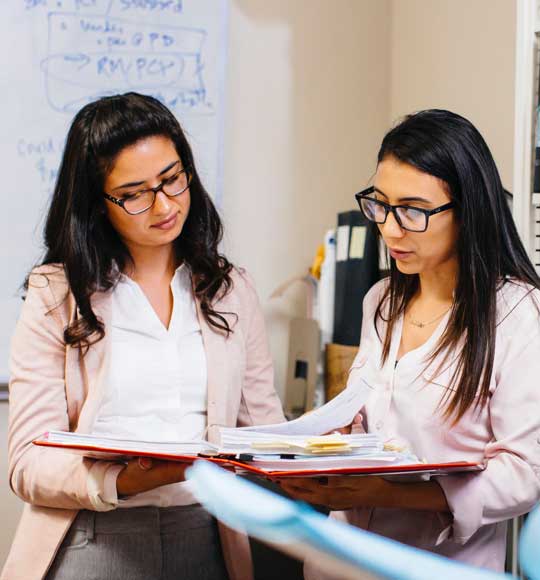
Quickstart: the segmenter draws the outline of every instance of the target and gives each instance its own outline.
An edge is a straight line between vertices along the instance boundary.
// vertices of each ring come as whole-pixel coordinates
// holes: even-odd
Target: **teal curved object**
[[[519,542],[519,561],[522,568],[530,580],[540,580],[540,504],[530,513],[523,527]]]
[[[323,516],[304,503],[292,501],[277,495],[205,461],[197,461],[187,472],[187,478],[194,482],[193,490],[196,497],[207,510],[230,527],[243,531],[261,540],[285,547],[295,542],[302,544],[358,570],[358,578],[362,578],[362,572],[368,572],[378,578],[393,580],[483,580],[510,580],[512,576],[474,567],[382,537]],[[533,526],[531,538],[535,535],[537,528]],[[540,580],[538,574],[533,580]]]

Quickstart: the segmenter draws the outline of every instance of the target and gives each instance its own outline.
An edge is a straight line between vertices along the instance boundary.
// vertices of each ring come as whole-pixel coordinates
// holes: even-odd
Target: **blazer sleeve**
[[[68,322],[66,300],[67,286],[63,284],[63,296],[55,297],[46,276],[33,273],[11,344],[10,366],[8,451],[9,482],[12,489],[22,500],[33,505],[69,509],[111,509],[100,501],[98,489],[89,489],[88,484],[90,471],[95,462],[73,453],[33,445],[31,441],[49,430],[70,430],[65,385],[65,357],[66,349],[63,337],[64,329]]]
[[[281,402],[275,390],[273,365],[267,337],[263,313],[258,298],[252,279],[246,272],[242,272],[238,277],[243,288],[243,299],[247,307],[246,327],[245,334],[246,364],[243,379],[240,407],[237,422],[237,426],[247,426],[261,424],[268,424],[285,421]]]
[[[529,511],[540,500],[540,319],[533,300],[528,299],[516,309],[516,313],[498,333],[497,340],[501,347],[501,356],[494,369],[496,384],[489,403],[489,412],[493,437],[485,449],[486,469],[482,473],[441,477],[438,481],[444,492],[453,515],[453,525],[441,535],[439,542],[447,537],[462,545],[482,526],[506,520]]]

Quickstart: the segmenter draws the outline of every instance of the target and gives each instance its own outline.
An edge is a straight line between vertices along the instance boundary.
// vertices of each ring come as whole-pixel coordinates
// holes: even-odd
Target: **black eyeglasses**
[[[386,221],[389,213],[392,212],[399,226],[404,229],[413,232],[423,232],[427,230],[430,215],[431,216],[443,212],[454,207],[454,202],[448,203],[431,210],[405,205],[391,205],[368,196],[378,190],[372,186],[354,195],[363,214],[367,220],[383,225]]]
[[[158,186],[137,191],[122,198],[118,198],[104,192],[103,195],[108,200],[123,208],[129,215],[136,215],[144,212],[148,210],[154,205],[157,193],[160,191],[169,197],[175,197],[187,190],[191,182],[191,174],[188,168],[183,168],[171,176],[163,180]]]

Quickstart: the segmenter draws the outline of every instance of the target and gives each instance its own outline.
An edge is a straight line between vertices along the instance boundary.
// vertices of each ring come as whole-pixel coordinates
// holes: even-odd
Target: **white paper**
[[[174,455],[187,455],[191,454],[195,455],[200,452],[211,450],[216,451],[217,447],[206,441],[201,440],[185,441],[149,441],[133,439],[127,439],[97,435],[58,431],[49,431],[46,438],[44,440],[50,443],[56,443],[62,445],[72,445],[90,447],[98,449],[103,448],[114,450],[130,452],[139,452]]]
[[[283,459],[279,457],[256,456],[247,463],[265,471],[294,471],[310,469],[329,469],[358,468],[365,467],[369,468],[382,466],[397,465],[405,465],[419,461],[415,458],[407,454],[383,453],[379,454],[363,455],[360,456],[348,455],[317,457],[298,457],[294,459]]]
[[[347,388],[326,404],[292,421],[275,424],[239,428],[238,431],[247,431],[286,435],[321,435],[351,424],[352,420],[365,404],[374,389],[360,377],[357,382]],[[222,434],[237,430],[223,427],[219,432]]]
[[[315,456],[320,455],[338,455],[342,456],[359,455],[370,455],[383,451],[384,445],[382,440],[378,435],[365,433],[344,435],[340,434],[327,436],[338,439],[345,446],[336,448],[324,448],[312,443],[313,436],[297,435],[287,435],[272,433],[266,433],[236,429],[230,429],[225,432],[221,431],[221,445],[220,452],[226,454],[234,453],[265,454],[272,455],[276,453],[290,453]]]

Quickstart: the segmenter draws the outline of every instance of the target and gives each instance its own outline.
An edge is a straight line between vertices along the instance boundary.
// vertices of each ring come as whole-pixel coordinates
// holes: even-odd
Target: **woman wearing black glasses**
[[[248,538],[221,527],[196,503],[184,476],[185,464],[142,459],[121,463],[90,459],[71,453],[32,445],[32,440],[50,430],[68,430],[152,441],[218,440],[219,427],[283,421],[281,406],[273,386],[273,375],[262,313],[250,278],[217,251],[222,233],[220,218],[197,173],[191,149],[176,118],[164,105],[153,98],[132,93],[98,100],[84,107],[72,122],[45,227],[46,257],[28,278],[26,298],[12,344],[10,393],[9,470],[11,487],[27,504],[1,579],[90,580],[139,580],[251,578]]]
[[[377,478],[331,477],[326,483],[308,479],[282,480],[282,487],[296,497],[338,511],[337,517],[382,535],[478,566],[499,570],[504,569],[507,519],[526,512],[540,499],[540,281],[518,236],[494,160],[479,132],[465,119],[448,111],[428,110],[407,117],[386,135],[380,148],[373,186],[355,195],[366,218],[376,224],[390,256],[390,276],[375,285],[365,298],[361,344],[350,373],[349,385],[362,378],[375,390],[354,423],[397,445],[405,445],[427,462],[486,461],[483,472],[446,476],[430,481],[404,483]],[[319,575],[312,569],[308,577],[315,578]]]

